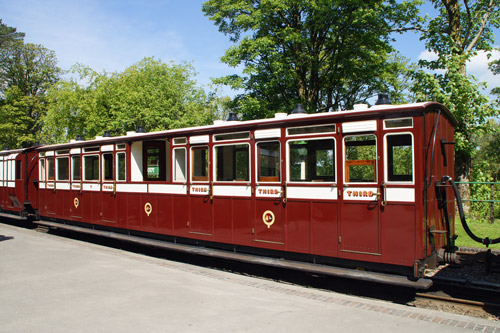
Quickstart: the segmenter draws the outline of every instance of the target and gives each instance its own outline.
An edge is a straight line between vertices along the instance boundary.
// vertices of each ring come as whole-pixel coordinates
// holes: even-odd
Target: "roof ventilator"
[[[236,112],[230,112],[226,120],[227,121],[239,121],[238,117]]]
[[[301,103],[295,105],[293,110],[292,110],[291,114],[306,114],[306,110],[304,108],[303,104],[299,104]]]
[[[136,133],[146,133],[146,132],[143,126],[139,126],[136,130]]]
[[[378,94],[378,98],[376,102],[375,101],[375,105],[388,105],[392,104],[389,98],[389,95],[387,94]]]
[[[105,130],[107,131],[104,131],[103,137],[107,137],[105,138],[109,137],[112,137],[111,132],[109,130]]]
[[[81,134],[77,135],[75,141],[84,141],[83,135],[79,135]]]

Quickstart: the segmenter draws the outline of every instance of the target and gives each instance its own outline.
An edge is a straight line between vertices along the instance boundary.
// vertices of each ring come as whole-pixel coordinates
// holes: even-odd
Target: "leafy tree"
[[[45,113],[46,107],[45,95],[48,88],[59,79],[62,72],[57,66],[57,62],[54,52],[39,45],[31,44],[13,43],[8,50],[2,50],[2,54],[7,56],[0,62],[0,80],[2,84],[0,104],[0,127],[7,131],[0,136],[0,144],[14,148],[31,145],[35,142],[40,130],[39,118]]]
[[[403,2],[370,0],[252,0],[209,0],[203,4],[203,11],[235,45],[226,51],[222,61],[232,66],[244,65],[243,76],[229,76],[220,78],[215,82],[246,91],[234,102],[248,118],[260,118],[276,112],[289,112],[295,103],[303,103],[310,113],[322,109],[348,107],[358,101],[363,101],[378,92],[387,90],[388,86],[384,80],[388,75],[401,67],[390,61],[389,55],[393,50],[390,44],[392,32],[410,29],[408,23],[418,23],[417,2],[412,0]]]
[[[190,64],[178,65],[159,61],[152,58],[146,58],[121,73],[98,73],[87,67],[78,65],[73,68],[73,73],[77,75],[77,79],[63,80],[50,91],[48,97],[50,102],[48,111],[43,120],[45,143],[66,141],[80,134],[89,139],[102,134],[106,129],[116,135],[122,135],[143,126],[147,131],[171,129],[189,126],[203,125],[211,122],[216,117],[215,96],[207,96],[203,89],[197,87],[193,79],[194,71]]]
[[[22,44],[23,39],[26,34],[19,32],[18,33],[16,28],[7,26],[8,25],[3,24],[0,18],[0,62],[4,60],[8,56],[9,52],[13,45],[21,43]]]
[[[491,51],[494,39],[493,29],[500,27],[500,17],[499,2],[495,0],[431,0],[439,14],[430,20],[422,36],[426,43],[427,50],[436,55],[437,59],[428,61],[419,61],[422,67],[433,72],[420,71],[415,74],[416,84],[413,89],[417,100],[433,99],[447,105],[458,120],[455,137],[456,147],[456,172],[460,180],[465,181],[469,179],[471,168],[471,157],[475,147],[472,137],[474,133],[488,130],[486,124],[488,118],[498,113],[489,101],[488,97],[482,94],[483,84],[478,84],[473,76],[467,75],[467,62],[479,51]]]

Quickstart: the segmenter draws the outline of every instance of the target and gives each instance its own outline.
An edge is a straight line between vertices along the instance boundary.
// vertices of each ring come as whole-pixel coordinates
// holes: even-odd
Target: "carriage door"
[[[280,143],[281,129],[260,130],[255,130],[256,148],[256,174],[257,172],[256,184],[254,193],[255,197],[254,232],[254,241],[276,244],[284,244],[285,240],[283,214],[286,197],[286,190],[283,175],[283,170],[284,148]]]
[[[190,137],[190,143],[191,181],[189,193],[190,209],[190,218],[188,222],[189,233],[211,236],[213,234],[212,215],[213,189],[212,181],[209,173],[210,167],[210,150],[208,145],[209,139],[208,135]]]
[[[341,224],[339,242],[341,252],[380,255],[380,234],[381,200],[381,186],[382,182],[380,172],[382,170],[381,143],[377,135],[377,120],[351,122],[342,124],[343,164],[341,218]]]

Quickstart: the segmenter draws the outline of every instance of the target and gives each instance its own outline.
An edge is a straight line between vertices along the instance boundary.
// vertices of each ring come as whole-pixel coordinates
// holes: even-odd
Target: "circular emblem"
[[[264,212],[262,216],[262,219],[264,223],[269,228],[274,224],[275,220],[275,216],[273,212],[269,210],[268,210]]]
[[[74,204],[75,208],[78,208],[79,204],[79,200],[76,196],[74,199]]]
[[[149,202],[145,204],[144,209],[144,210],[148,217],[149,217],[149,216],[152,212],[152,206]]]

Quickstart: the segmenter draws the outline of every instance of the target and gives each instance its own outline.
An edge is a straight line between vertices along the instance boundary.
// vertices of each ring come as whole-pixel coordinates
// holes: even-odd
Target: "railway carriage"
[[[40,220],[163,239],[171,242],[194,244],[240,252],[256,253],[314,263],[369,268],[421,277],[426,266],[432,265],[437,251],[450,246],[449,241],[454,234],[453,226],[447,226],[442,214],[442,204],[449,206],[449,213],[453,215],[452,201],[442,203],[437,196],[436,184],[444,176],[454,174],[454,148],[452,144],[456,121],[444,105],[427,102],[407,105],[356,105],[354,110],[311,114],[293,112],[289,115],[277,113],[273,119],[246,121],[216,121],[214,125],[149,133],[131,131],[124,136],[110,137],[108,133],[93,140],[74,140],[69,143],[31,148],[37,159],[37,172],[13,172],[17,162],[25,152],[9,151],[0,155],[2,210],[12,210],[4,193],[12,193],[13,173],[25,187],[33,184],[37,191],[19,192],[17,197],[28,194]]]

